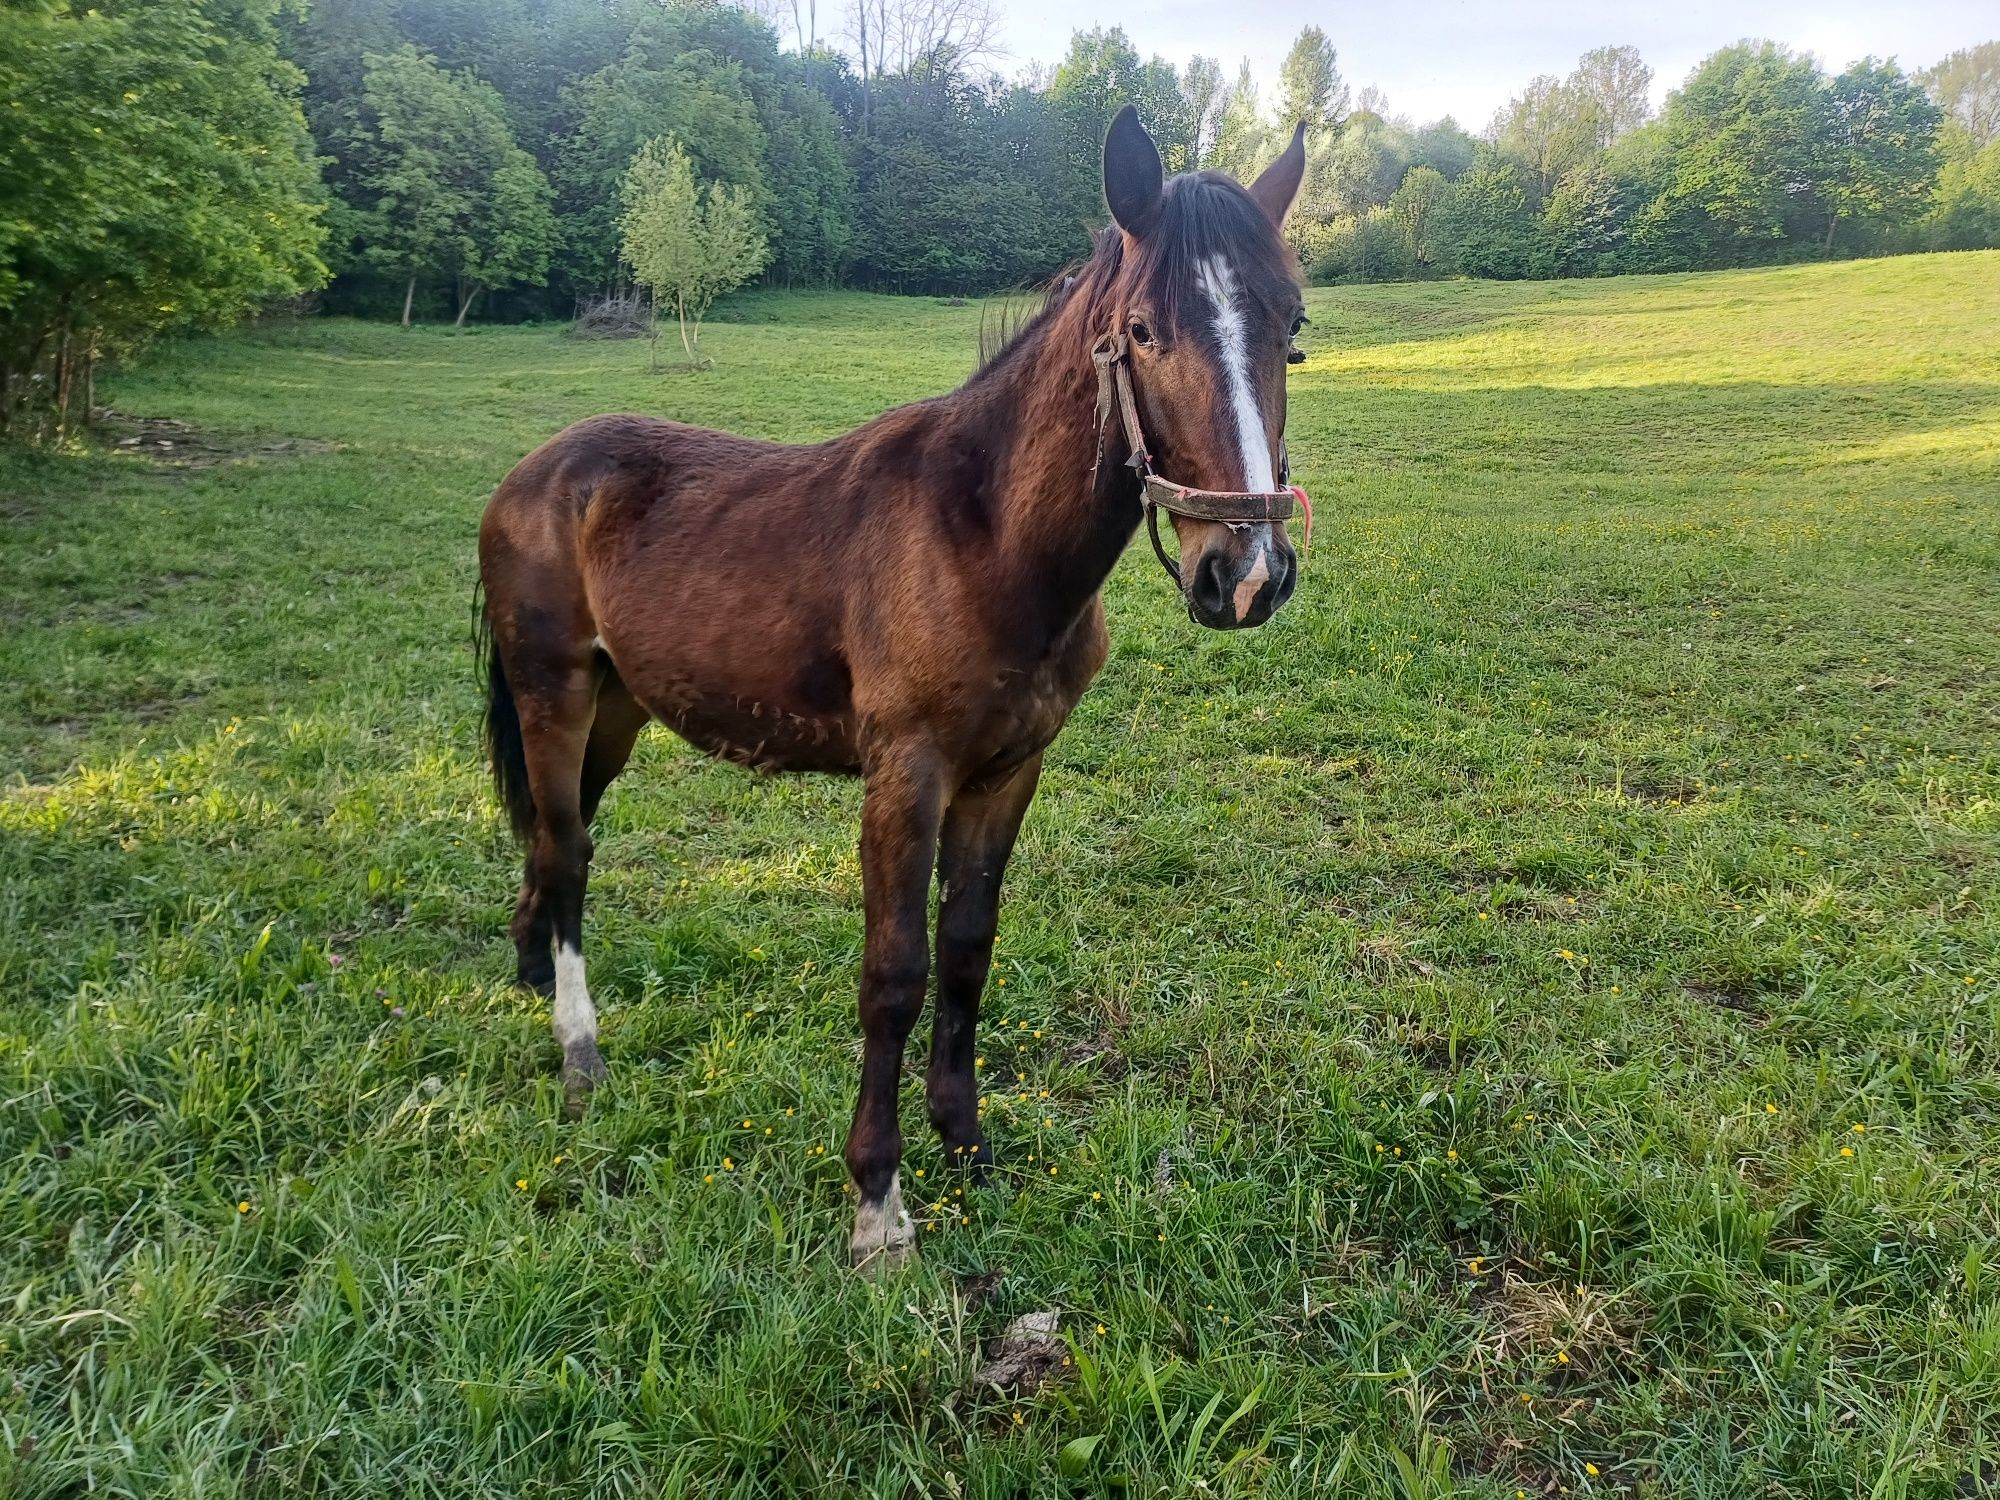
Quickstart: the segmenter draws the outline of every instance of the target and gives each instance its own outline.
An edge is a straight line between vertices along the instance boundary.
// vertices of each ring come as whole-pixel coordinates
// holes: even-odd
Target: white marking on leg
[[[584,961],[580,951],[565,944],[558,946],[555,965],[556,992],[553,1010],[553,1032],[565,1051],[578,1042],[595,1043],[597,1035],[596,1014],[586,985]]]
[[[864,1200],[858,1207],[851,1245],[851,1263],[860,1270],[878,1265],[884,1269],[892,1269],[905,1261],[914,1247],[915,1231],[905,1209],[900,1189],[900,1176],[896,1173],[880,1203],[872,1204]]]
[[[1225,381],[1236,426],[1243,468],[1243,484],[1247,491],[1269,493],[1276,489],[1271,453],[1261,412],[1255,399],[1249,373],[1246,322],[1238,302],[1236,276],[1225,258],[1215,255],[1202,264],[1198,278],[1214,309],[1214,326],[1221,351]]]

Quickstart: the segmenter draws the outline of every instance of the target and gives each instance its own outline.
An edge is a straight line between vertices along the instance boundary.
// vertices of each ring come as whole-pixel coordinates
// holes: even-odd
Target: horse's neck
[[[1081,308],[1065,308],[1024,336],[1032,341],[966,394],[991,447],[996,579],[1022,602],[1021,623],[1052,639],[1066,631],[1095,598],[1141,519],[1137,482],[1122,468],[1097,485],[1096,372],[1089,353],[1095,336]]]

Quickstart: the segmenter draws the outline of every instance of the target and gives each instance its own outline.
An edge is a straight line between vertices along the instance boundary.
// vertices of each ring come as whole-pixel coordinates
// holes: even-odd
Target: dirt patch
[[[1099,1082],[1115,1082],[1123,1079],[1130,1070],[1129,1063],[1120,1049],[1116,1035],[1108,1029],[1100,1029],[1088,1037],[1075,1042],[1064,1049],[1060,1055],[1064,1063],[1070,1067],[1090,1069]]]
[[[1488,1315],[1488,1328],[1476,1345],[1482,1360],[1500,1368],[1526,1361],[1544,1370],[1558,1387],[1580,1377],[1628,1371],[1638,1362],[1637,1334],[1642,1321],[1623,1296],[1576,1284],[1530,1280],[1507,1266],[1488,1271],[1476,1301]]]
[[[975,1310],[991,1299],[1004,1278],[1004,1270],[997,1267],[959,1278],[959,1290],[968,1310]]]
[[[1689,997],[1708,1005],[1738,1014],[1753,1025],[1763,1026],[1769,1018],[1754,994],[1742,987],[1725,981],[1706,981],[1686,984],[1685,991]]]
[[[975,1375],[976,1383],[1019,1398],[1030,1396],[1043,1384],[1072,1372],[1067,1346],[1059,1334],[1060,1315],[1052,1309],[1017,1316],[1005,1328],[1000,1338],[990,1346],[988,1360]]]
[[[1401,938],[1392,933],[1376,933],[1358,940],[1350,967],[1359,977],[1380,981],[1411,975],[1433,977],[1439,972],[1435,966],[1409,953]]]
[[[100,445],[108,451],[135,456],[166,467],[182,470],[204,470],[232,462],[291,457],[333,451],[334,444],[302,438],[267,439],[241,434],[205,432],[177,419],[131,415],[106,408],[97,412],[97,429]]]
[[[1673,778],[1655,779],[1641,776],[1625,778],[1618,790],[1625,799],[1635,802],[1664,806],[1680,806],[1694,803],[1702,797],[1705,788],[1693,781]]]

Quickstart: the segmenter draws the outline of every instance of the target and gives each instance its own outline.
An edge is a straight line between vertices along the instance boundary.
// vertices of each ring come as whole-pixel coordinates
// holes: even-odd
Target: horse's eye
[[[1304,327],[1309,325],[1310,319],[1302,312],[1295,316],[1288,336],[1295,339]]]
[[[1146,321],[1138,317],[1133,317],[1128,324],[1130,336],[1134,342],[1142,346],[1151,346],[1154,341],[1152,331]]]

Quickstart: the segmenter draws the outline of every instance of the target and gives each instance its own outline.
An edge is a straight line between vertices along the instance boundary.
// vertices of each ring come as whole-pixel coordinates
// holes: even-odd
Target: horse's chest
[[[1033,667],[1003,675],[984,721],[977,763],[996,772],[1012,769],[1047,747],[1057,736],[1105,658],[1105,640],[1101,617],[1092,612],[1059,648]]]

